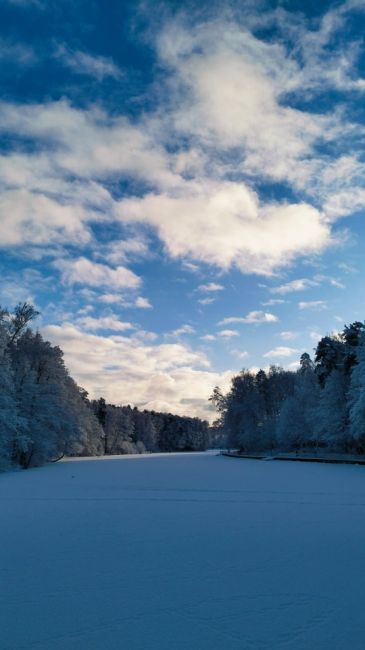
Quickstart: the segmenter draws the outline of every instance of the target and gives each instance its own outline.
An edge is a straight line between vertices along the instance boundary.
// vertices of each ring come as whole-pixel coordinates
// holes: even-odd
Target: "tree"
[[[301,447],[312,443],[314,434],[316,417],[316,408],[320,389],[318,383],[317,376],[305,359],[305,371],[302,366],[296,374],[296,381],[294,391],[283,403],[277,425],[277,435],[279,446],[283,449],[293,449],[297,450]]]
[[[14,380],[11,364],[11,360],[8,349],[8,336],[4,324],[0,324],[0,470],[5,469],[11,464],[13,452],[13,446],[14,442],[18,436],[18,431],[21,425],[16,398]]]
[[[365,334],[361,334],[360,343],[356,351],[356,365],[353,367],[348,395],[349,411],[349,439],[352,439],[360,452],[365,453]]]
[[[37,317],[39,313],[34,307],[34,306],[26,302],[22,303],[19,303],[15,308],[13,313],[8,316],[9,343],[12,343],[22,334],[29,323]]]
[[[325,445],[334,449],[339,448],[346,449],[347,443],[348,407],[346,396],[349,380],[342,370],[334,368],[328,377],[325,385],[320,392],[316,412],[314,439],[321,445]]]

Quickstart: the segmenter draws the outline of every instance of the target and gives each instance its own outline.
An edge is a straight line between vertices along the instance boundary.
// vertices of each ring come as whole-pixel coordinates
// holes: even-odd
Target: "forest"
[[[123,406],[108,405],[104,399],[89,400],[87,392],[76,384],[69,374],[64,362],[62,350],[43,339],[40,333],[31,329],[30,325],[39,314],[32,305],[24,303],[18,305],[12,313],[5,309],[0,309],[0,470],[38,466],[50,461],[55,461],[65,456],[88,456],[110,454],[124,454],[163,451],[186,451],[205,450],[209,444],[209,432],[208,423],[199,419],[149,411]]]
[[[297,371],[290,371],[277,366],[254,373],[244,369],[232,379],[230,391],[224,395],[217,386],[210,399],[218,412],[218,418],[211,427],[202,419],[138,409],[129,405],[109,405],[103,397],[91,401],[86,391],[72,379],[64,363],[62,350],[43,339],[41,334],[29,327],[39,314],[31,304],[18,304],[13,312],[0,309],[0,469],[33,467],[68,456],[100,455],[204,450],[212,446],[222,446],[246,452],[258,451],[319,449],[347,453],[365,454],[365,323],[356,322],[344,327],[342,332],[325,336],[318,342],[313,361],[308,353],[302,353]]]
[[[365,453],[365,324],[357,321],[347,326],[339,333],[325,336],[318,342],[313,361],[308,353],[302,353],[298,370],[294,372],[272,365],[268,372],[261,370],[255,374],[245,369],[233,378],[229,392],[223,395],[219,388],[215,388],[211,400],[217,409],[219,416],[214,426],[224,434],[227,446],[245,452],[272,450],[288,451],[314,449],[361,454]]]

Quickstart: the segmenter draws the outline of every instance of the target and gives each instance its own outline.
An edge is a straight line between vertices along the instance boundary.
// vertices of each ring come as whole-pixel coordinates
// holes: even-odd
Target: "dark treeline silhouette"
[[[163,451],[204,450],[209,444],[209,434],[208,423],[199,419],[146,411],[128,406],[117,406],[106,404],[105,400],[89,401],[86,391],[79,387],[70,376],[64,363],[61,349],[44,340],[40,334],[31,330],[29,326],[39,313],[31,305],[24,303],[17,306],[12,314],[0,308],[0,470],[16,467],[27,468],[60,458],[65,455],[91,455],[135,453]]]
[[[294,372],[272,365],[267,373],[261,370],[255,374],[245,370],[233,378],[230,391],[224,396],[216,386],[211,399],[220,415],[214,427],[225,436],[226,446],[246,452],[273,450],[287,451],[318,448],[340,452],[365,453],[365,323],[355,322],[339,333],[323,337],[318,343],[313,361],[307,353],[302,354],[298,370]]]

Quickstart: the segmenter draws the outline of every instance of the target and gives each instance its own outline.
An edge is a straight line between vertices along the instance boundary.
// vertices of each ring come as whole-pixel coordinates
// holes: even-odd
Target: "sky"
[[[268,368],[272,363],[295,369],[302,351],[312,354],[318,340],[355,320],[364,320],[365,88],[365,0],[339,2],[300,0],[210,2],[83,0],[0,0],[0,188],[0,303],[10,309],[20,301],[31,301],[41,313],[36,325],[47,340],[62,347],[71,376],[94,397],[104,396],[110,402],[211,418],[208,398],[216,384],[227,391],[232,375],[244,368]]]

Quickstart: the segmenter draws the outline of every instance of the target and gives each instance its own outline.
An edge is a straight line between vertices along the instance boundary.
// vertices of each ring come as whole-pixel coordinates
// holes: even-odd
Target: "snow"
[[[364,559],[365,537],[365,467],[239,460],[208,454],[176,455],[64,462],[37,469],[0,475],[0,649],[5,650],[305,650],[319,649],[362,650],[365,646],[365,620],[363,614],[365,598]]]

